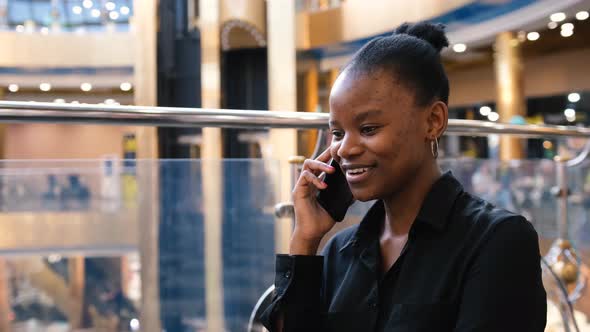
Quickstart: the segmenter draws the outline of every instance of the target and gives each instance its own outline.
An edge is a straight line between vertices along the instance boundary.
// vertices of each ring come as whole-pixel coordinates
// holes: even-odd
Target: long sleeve
[[[493,230],[487,243],[483,245],[481,251],[474,261],[467,275],[459,309],[456,332],[490,332],[494,331],[515,332],[527,331],[532,332],[543,332],[546,320],[546,295],[542,282],[539,247],[537,234],[530,223],[522,217],[514,217],[502,222]]]
[[[283,324],[283,332],[307,332],[322,331],[322,295],[323,256],[303,256],[277,255],[276,259],[275,292],[272,303],[262,314],[262,323],[269,331],[274,332],[278,331],[275,325],[278,319],[282,314]]]

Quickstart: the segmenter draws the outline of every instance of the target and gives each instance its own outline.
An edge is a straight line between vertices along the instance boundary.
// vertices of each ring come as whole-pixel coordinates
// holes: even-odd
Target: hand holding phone
[[[330,162],[330,166],[334,167],[334,172],[325,174],[324,181],[327,185],[327,188],[318,191],[317,196],[318,202],[335,221],[339,222],[343,220],[349,207],[354,203],[354,197],[348,185],[345,175],[340,166],[333,158]]]
[[[318,201],[318,191],[322,191],[330,187],[319,177],[339,171],[339,164],[335,167],[328,164],[331,158],[330,150],[328,149],[315,159],[309,159],[305,160],[301,173],[296,183],[292,192],[292,197],[294,205],[295,221],[295,225],[291,239],[289,252],[293,255],[315,255],[320,242],[326,233],[330,231],[336,221]],[[327,202],[327,200],[322,200],[322,202]],[[330,204],[324,204],[326,207]],[[334,216],[338,217],[335,213]]]

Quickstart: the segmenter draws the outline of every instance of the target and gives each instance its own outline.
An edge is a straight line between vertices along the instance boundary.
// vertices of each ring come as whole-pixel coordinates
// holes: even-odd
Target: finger
[[[331,158],[330,147],[329,147],[316,158],[315,159],[315,160],[320,161],[325,163],[329,161]]]
[[[317,175],[322,172],[331,173],[334,171],[334,167],[331,166],[323,162],[317,160],[307,159],[304,161],[303,168],[301,169],[310,171],[315,175]]]
[[[298,185],[303,186],[308,186],[312,185],[318,189],[325,189],[328,185],[324,182],[323,182],[316,176],[309,171],[308,172],[307,170],[302,172],[298,181]]]

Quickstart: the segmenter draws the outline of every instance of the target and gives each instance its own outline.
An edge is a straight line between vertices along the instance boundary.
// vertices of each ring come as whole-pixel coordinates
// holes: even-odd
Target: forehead
[[[377,71],[368,73],[345,70],[338,77],[332,88],[330,95],[330,111],[338,112],[349,110],[358,110],[377,109],[385,111],[391,108],[403,108],[410,107],[413,103],[413,95],[389,73],[382,71]]]

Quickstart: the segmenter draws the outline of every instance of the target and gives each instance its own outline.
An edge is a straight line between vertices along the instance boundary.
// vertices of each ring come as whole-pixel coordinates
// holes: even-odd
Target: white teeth
[[[358,168],[354,169],[351,169],[347,170],[347,174],[352,175],[356,175],[361,174],[369,170],[367,169],[369,168]]]

